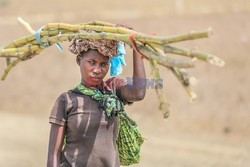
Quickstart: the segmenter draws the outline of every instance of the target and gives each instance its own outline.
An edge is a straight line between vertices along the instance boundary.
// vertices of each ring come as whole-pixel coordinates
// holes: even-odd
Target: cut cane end
[[[189,80],[190,85],[195,86],[197,85],[199,81],[194,77],[190,77]]]
[[[208,29],[208,37],[212,36],[213,34],[213,30],[210,26]]]
[[[198,60],[196,57],[194,57],[190,60],[194,63]]]
[[[169,116],[169,112],[165,113],[163,115],[164,120],[166,121]]]
[[[161,103],[159,107],[159,108],[162,112],[163,114],[163,118],[166,119],[169,117],[169,113],[168,106],[169,108],[169,103]]]
[[[209,63],[213,65],[215,65],[219,67],[224,67],[225,66],[225,62],[221,59],[217,57],[213,57],[209,59]]]
[[[169,116],[169,112],[167,112],[163,114],[164,119],[167,119]]]
[[[20,24],[24,22],[24,20],[20,17],[17,18],[18,23],[20,23]]]
[[[179,71],[185,74],[187,74],[187,70],[183,68],[180,68]]]
[[[3,81],[7,78],[5,77],[7,76],[3,75],[2,74],[1,81]]]
[[[190,103],[194,103],[197,102],[197,95],[195,93],[191,92],[190,97]]]

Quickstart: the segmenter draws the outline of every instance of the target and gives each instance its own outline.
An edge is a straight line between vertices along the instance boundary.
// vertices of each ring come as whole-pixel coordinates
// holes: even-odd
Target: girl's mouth
[[[95,82],[99,82],[103,79],[95,77],[94,77],[90,77],[90,80]]]

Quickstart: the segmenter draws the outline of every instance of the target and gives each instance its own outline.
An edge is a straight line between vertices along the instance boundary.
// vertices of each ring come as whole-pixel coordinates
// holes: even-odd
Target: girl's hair
[[[82,51],[78,54],[81,58],[84,57],[84,56],[90,49],[86,51]]]

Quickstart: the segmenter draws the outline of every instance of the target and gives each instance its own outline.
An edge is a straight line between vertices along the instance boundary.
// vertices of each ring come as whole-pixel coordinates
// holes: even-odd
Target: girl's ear
[[[76,60],[77,63],[80,67],[81,57],[82,59],[81,55],[77,55]]]

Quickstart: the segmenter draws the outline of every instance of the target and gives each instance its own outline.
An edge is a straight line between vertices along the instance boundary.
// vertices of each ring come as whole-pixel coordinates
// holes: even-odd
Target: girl
[[[112,117],[100,106],[100,101],[96,100],[97,98],[82,92],[82,88],[87,91],[96,89],[103,94],[115,94],[119,102],[126,104],[130,104],[136,101],[140,101],[144,98],[146,91],[146,84],[142,82],[146,80],[144,65],[142,55],[133,50],[133,83],[127,83],[123,80],[115,77],[111,78],[106,81],[102,81],[108,72],[113,59],[122,60],[122,56],[115,57],[118,53],[119,49],[124,45],[116,41],[110,40],[75,39],[70,47],[70,51],[76,55],[76,61],[80,68],[81,76],[81,83],[74,89],[64,93],[59,96],[51,112],[49,120],[51,124],[47,166],[52,167],[119,167],[120,165],[118,152],[116,142],[118,131],[118,120],[115,113],[111,113]],[[120,67],[111,67],[113,73],[118,68]]]

